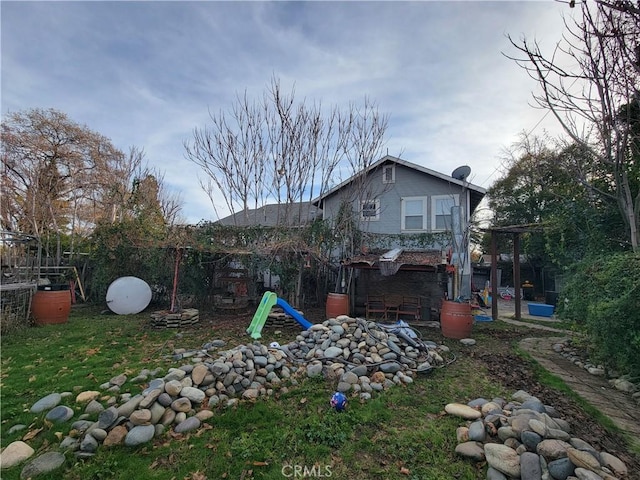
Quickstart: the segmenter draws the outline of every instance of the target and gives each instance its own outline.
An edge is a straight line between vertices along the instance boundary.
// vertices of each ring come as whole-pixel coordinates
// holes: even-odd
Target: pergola
[[[520,286],[520,234],[525,233],[538,232],[543,230],[543,224],[539,223],[528,224],[494,227],[484,230],[490,232],[491,236],[491,268],[492,316],[493,320],[497,320],[498,316],[498,293],[497,276],[497,234],[511,234],[513,237],[513,265],[514,287],[518,293]],[[515,294],[515,320],[521,320],[521,298],[519,294]]]

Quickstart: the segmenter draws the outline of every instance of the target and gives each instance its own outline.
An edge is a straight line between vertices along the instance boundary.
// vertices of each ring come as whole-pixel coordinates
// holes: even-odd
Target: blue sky
[[[377,103],[379,110],[390,115],[386,147],[388,153],[446,174],[463,163],[472,167],[471,182],[486,188],[497,179],[503,150],[517,140],[520,132],[560,131],[551,116],[530,106],[536,83],[502,53],[515,53],[506,37],[537,39],[548,52],[562,36],[562,14],[573,14],[565,3],[549,1],[487,2],[434,1],[406,2],[5,2],[1,3],[1,114],[33,108],[54,108],[107,137],[125,152],[133,145],[145,150],[148,163],[163,172],[168,187],[182,195],[184,220],[191,222],[217,219],[207,195],[199,188],[197,167],[185,159],[183,142],[191,140],[193,129],[206,126],[209,113],[230,109],[238,92],[259,99],[273,76],[279,78],[286,93],[295,85],[296,98],[321,101],[325,105],[346,106],[350,101],[361,103],[365,95]],[[220,212],[225,212],[222,199],[214,199]]]

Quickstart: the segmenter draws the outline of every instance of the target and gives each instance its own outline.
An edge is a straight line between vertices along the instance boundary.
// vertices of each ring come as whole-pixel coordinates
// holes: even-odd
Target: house
[[[369,295],[382,294],[393,296],[396,302],[402,302],[402,296],[417,292],[422,297],[423,317],[438,307],[444,292],[454,296],[463,295],[470,296],[471,278],[467,227],[471,216],[485,195],[485,189],[467,182],[468,167],[456,178],[398,158],[387,155],[325,193],[312,203],[322,210],[323,219],[334,225],[336,232],[343,237],[340,248],[333,253],[345,268],[337,282],[338,290],[343,288],[352,295],[352,310],[361,308]],[[395,249],[397,255],[391,260],[382,258],[381,254]],[[457,279],[462,279],[457,289]]]

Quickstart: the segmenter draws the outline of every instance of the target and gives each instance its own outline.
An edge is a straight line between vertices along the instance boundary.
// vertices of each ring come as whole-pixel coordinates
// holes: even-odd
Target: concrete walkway
[[[499,320],[515,325],[562,334],[562,337],[526,338],[519,343],[520,347],[530,355],[545,369],[563,380],[573,391],[608,418],[629,437],[629,441],[636,449],[640,449],[640,409],[631,396],[612,387],[605,378],[590,374],[584,369],[577,366],[554,351],[552,346],[571,336],[573,332],[562,330],[552,327],[555,319],[547,319],[549,326],[514,320],[508,305],[501,305]],[[530,317],[539,321],[544,317]],[[525,305],[522,311],[526,311]]]

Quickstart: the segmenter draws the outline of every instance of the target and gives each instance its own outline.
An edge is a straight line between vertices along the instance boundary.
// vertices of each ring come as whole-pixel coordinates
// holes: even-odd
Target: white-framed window
[[[401,231],[423,231],[427,229],[427,211],[428,197],[404,197],[401,201]]]
[[[382,169],[382,183],[385,184],[390,184],[395,183],[395,165],[385,165]]]
[[[458,205],[460,195],[454,194],[452,195],[435,195],[431,197],[431,220],[432,230],[438,231],[451,230],[452,226],[451,221],[451,207]]]
[[[375,221],[379,220],[380,216],[380,203],[379,199],[374,199],[370,200],[365,200],[361,201],[361,207],[360,214],[361,220],[366,221]]]

